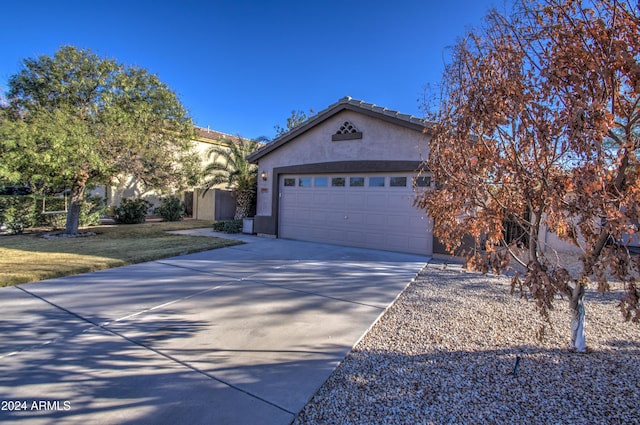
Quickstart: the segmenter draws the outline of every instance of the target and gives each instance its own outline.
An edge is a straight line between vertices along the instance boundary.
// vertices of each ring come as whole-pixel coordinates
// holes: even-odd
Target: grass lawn
[[[151,222],[135,225],[113,225],[92,227],[82,230],[93,232],[95,236],[76,238],[62,238],[44,239],[38,233],[10,236],[0,236],[0,286],[7,286],[115,267],[234,245],[242,242],[214,237],[203,237],[168,234],[167,231],[195,228],[211,227],[212,222],[194,220],[178,222]]]

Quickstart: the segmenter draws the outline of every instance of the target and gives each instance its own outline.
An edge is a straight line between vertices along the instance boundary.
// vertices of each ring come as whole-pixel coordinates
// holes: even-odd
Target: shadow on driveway
[[[425,265],[427,257],[292,241],[254,238],[248,244],[77,276],[0,289],[0,308],[4,311],[0,329],[0,399],[26,402],[27,411],[0,411],[0,421],[18,419],[22,423],[172,423],[288,424],[377,318]],[[48,409],[32,411],[30,402],[49,401]]]

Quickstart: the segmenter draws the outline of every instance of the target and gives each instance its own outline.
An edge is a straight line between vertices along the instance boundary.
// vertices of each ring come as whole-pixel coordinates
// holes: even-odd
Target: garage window
[[[296,182],[296,179],[294,178],[285,178],[284,181],[284,186],[287,186],[292,187],[290,186],[295,186]]]
[[[364,181],[365,181],[364,177],[350,177],[350,187],[364,187]]]
[[[418,187],[429,187],[431,182],[431,177],[427,176],[420,176],[415,178],[415,186]]]
[[[297,185],[300,187],[310,187],[313,185],[311,184],[312,180],[311,177],[300,177],[298,181],[299,184]]]
[[[314,180],[314,186],[317,187],[327,187],[328,185],[328,178],[326,177],[315,177]]]
[[[390,187],[406,187],[407,183],[407,178],[405,177],[390,177]]]
[[[345,187],[346,182],[344,177],[333,177],[331,181],[331,186],[334,187]]]
[[[370,177],[369,180],[369,187],[385,187],[385,177]]]

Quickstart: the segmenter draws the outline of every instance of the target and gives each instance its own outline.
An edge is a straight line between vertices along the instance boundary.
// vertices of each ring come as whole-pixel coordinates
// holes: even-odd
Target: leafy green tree
[[[205,168],[205,192],[217,185],[226,184],[236,197],[236,209],[234,219],[240,219],[252,215],[255,209],[258,167],[249,163],[246,158],[249,154],[256,151],[261,145],[256,141],[243,139],[239,137],[234,141],[227,139],[222,139],[223,144],[215,145],[208,149],[206,156],[211,161]]]
[[[308,119],[308,117],[304,111],[298,110],[292,110],[290,117],[287,118],[287,124],[284,128],[278,125],[274,127],[276,131],[276,138],[277,138],[298,126]],[[311,109],[309,113],[314,113]]]
[[[77,234],[81,207],[87,185],[108,184],[119,176],[128,175],[138,180],[147,188],[160,189],[178,189],[197,182],[199,159],[192,150],[193,126],[191,119],[175,94],[154,75],[139,67],[128,67],[109,59],[103,59],[88,50],[81,50],[71,46],[62,46],[52,57],[45,55],[24,61],[24,69],[10,77],[6,103],[0,111],[0,179],[24,182],[43,192],[66,188],[70,190],[70,201],[65,230],[66,234]]]

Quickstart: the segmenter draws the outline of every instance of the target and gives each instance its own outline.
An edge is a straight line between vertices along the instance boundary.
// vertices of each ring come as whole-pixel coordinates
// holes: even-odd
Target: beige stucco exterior
[[[162,194],[155,190],[146,190],[142,184],[131,176],[123,175],[113,185],[105,187],[100,186],[91,191],[91,194],[100,196],[106,199],[107,206],[113,207],[118,206],[126,198],[142,198],[152,203],[150,210],[160,205]],[[193,149],[201,159],[203,169],[211,160],[206,153],[213,145],[221,145],[225,146],[227,142],[222,139],[232,140],[233,136],[208,129],[196,128],[197,138],[192,141]],[[193,218],[213,221],[217,215],[214,203],[216,199],[214,189],[224,189],[223,184],[218,187],[215,187],[202,196],[203,192],[200,188],[192,188],[188,191],[193,193]],[[178,194],[184,199],[184,192]]]

